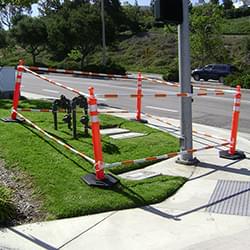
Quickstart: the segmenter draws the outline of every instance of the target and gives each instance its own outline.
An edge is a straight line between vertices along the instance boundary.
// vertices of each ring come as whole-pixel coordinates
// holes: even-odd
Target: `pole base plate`
[[[119,180],[117,179],[113,176],[109,174],[105,175],[105,179],[101,180],[97,180],[96,177],[97,176],[93,173],[92,173],[81,177],[81,178],[86,184],[90,186],[94,186],[102,188],[110,188],[119,183]]]
[[[229,151],[230,150],[222,150],[220,151],[219,152],[219,157],[222,158],[233,160],[243,159],[247,157],[246,156],[244,153],[245,152],[239,151],[235,151],[235,153],[234,154],[230,154]]]
[[[187,160],[183,160],[178,157],[176,161],[175,162],[179,164],[190,166],[192,165],[196,165],[200,162],[195,156],[193,159]]]
[[[129,120],[134,121],[146,124],[147,122],[148,124],[148,121],[144,119],[140,119],[138,120],[134,118],[133,118]]]
[[[25,121],[22,119],[17,117],[16,119],[12,119],[11,117],[6,117],[8,118],[2,118],[0,119],[4,122],[13,122],[22,123]]]

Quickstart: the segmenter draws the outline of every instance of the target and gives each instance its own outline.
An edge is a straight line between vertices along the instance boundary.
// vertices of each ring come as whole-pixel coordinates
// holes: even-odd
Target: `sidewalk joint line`
[[[97,222],[93,225],[88,228],[82,232],[75,236],[70,240],[66,242],[62,245],[57,248],[60,249],[61,249],[75,240],[81,236],[97,226],[110,217],[117,213],[119,211],[115,211],[113,212],[101,220]]]

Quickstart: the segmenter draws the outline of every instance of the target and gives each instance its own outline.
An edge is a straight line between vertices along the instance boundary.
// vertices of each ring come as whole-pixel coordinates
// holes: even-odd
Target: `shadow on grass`
[[[38,100],[29,100],[24,97],[21,96],[20,99],[19,106],[17,107],[22,108],[26,108],[43,109],[50,109],[52,104],[51,102],[47,102]],[[11,109],[12,107],[12,100],[10,99],[0,99],[0,107],[3,109]]]
[[[73,138],[73,130],[68,129],[68,131],[60,131],[60,127],[57,131],[59,131],[64,134],[68,136],[71,136],[73,140],[78,140],[82,138],[91,138],[93,137],[89,134],[90,133],[86,134],[82,131],[76,130],[77,134],[76,133],[76,138]],[[87,144],[91,145],[93,144],[89,143]]]
[[[102,140],[102,148],[103,152],[113,155],[111,154],[121,154],[120,149],[119,151],[119,147],[116,146],[116,145],[109,142],[105,141]]]
[[[0,99],[0,105],[1,109],[10,109],[12,106],[12,101],[7,99]]]
[[[37,136],[46,143],[60,154],[80,168],[88,173],[90,173],[92,172],[88,170],[82,166],[74,160],[72,159],[64,153],[57,148],[50,142],[48,141],[43,137],[35,131],[31,129],[28,125],[24,124],[22,124],[23,126],[24,127]]]
[[[119,184],[112,188],[112,192],[113,191],[127,197],[135,203],[135,205],[134,207],[138,206],[138,204],[142,206],[145,205],[147,205],[146,200],[140,195],[131,189],[120,182]]]

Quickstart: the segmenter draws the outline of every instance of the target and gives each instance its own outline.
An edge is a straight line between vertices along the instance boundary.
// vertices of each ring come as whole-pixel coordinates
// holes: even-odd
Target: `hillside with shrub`
[[[178,38],[176,26],[168,25],[161,27],[155,26],[151,8],[143,8],[137,5],[126,4],[122,6],[119,0],[106,0],[105,5],[105,17],[107,52],[106,65],[103,64],[100,8],[98,0],[91,4],[87,1],[29,1],[25,1],[25,5],[19,6],[12,6],[11,18],[5,20],[3,14],[3,10],[8,12],[10,5],[2,6],[1,19],[2,25],[8,26],[8,30],[0,29],[0,65],[16,65],[19,59],[23,58],[28,65],[32,65],[100,72],[123,74],[127,71],[138,71],[162,74],[167,81],[178,81]],[[240,71],[239,75],[231,76],[225,80],[225,84],[232,85],[236,82],[242,83],[249,89],[250,55],[250,27],[249,8],[241,9],[235,9],[230,6],[220,5],[211,0],[212,3],[190,7],[190,40],[192,69],[210,63],[227,63],[235,65]],[[38,2],[40,15],[35,17],[29,15],[30,7],[29,2]],[[4,20],[10,22],[3,23]]]

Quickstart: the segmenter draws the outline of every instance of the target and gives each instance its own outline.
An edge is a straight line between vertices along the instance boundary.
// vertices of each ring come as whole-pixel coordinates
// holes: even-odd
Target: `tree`
[[[60,0],[40,0],[38,3],[38,9],[41,15],[45,16],[55,13],[60,9],[62,5]]]
[[[140,25],[139,21],[140,15],[140,8],[137,3],[134,6],[128,3],[124,5],[123,10],[126,16],[126,19],[127,29],[129,29],[134,33],[139,32],[140,30]]]
[[[84,61],[87,55],[95,50],[95,48],[101,44],[101,18],[99,5],[95,4],[90,4],[89,1],[78,0],[73,1],[65,0],[57,12],[52,13],[46,17],[46,22],[48,34],[48,47],[53,56],[53,59],[60,60],[64,60],[69,54],[74,55],[80,55],[81,67],[83,67]],[[108,15],[105,20],[107,27],[108,27],[106,35],[107,41],[108,43],[114,36],[114,25],[110,17]]]
[[[32,5],[30,4],[36,3],[39,1],[37,0],[0,0],[0,5],[6,5],[8,4],[25,7],[29,7]]]
[[[11,32],[12,36],[13,36],[18,44],[22,47],[29,53],[31,53],[34,66],[36,63],[36,56],[40,54],[44,49],[47,41],[47,32],[45,24],[41,18],[25,16],[12,28]]]
[[[72,7],[68,5],[71,3],[64,2],[58,11],[51,13],[45,18],[48,35],[48,48],[51,53],[52,57],[52,59],[59,60],[64,60],[67,56],[67,55],[73,48],[72,41],[71,37],[72,37],[70,21],[69,22],[70,14],[71,10],[72,12]]]
[[[219,0],[210,0],[211,5],[212,4],[216,4],[219,5]]]
[[[31,10],[31,6],[32,4],[37,2],[39,0],[0,0],[0,22],[9,29],[11,28],[12,23],[12,19],[17,15],[23,14],[24,10],[25,11],[29,13]]]
[[[211,4],[206,4],[204,5],[195,7],[192,9],[191,20],[191,43],[192,55],[195,60],[199,65],[203,65],[208,63],[217,62],[225,62],[227,54],[223,44],[221,29],[222,19],[222,12],[221,8],[217,5]]]
[[[6,31],[4,31],[4,30],[0,28],[0,49],[5,48],[7,46],[6,35]]]
[[[120,31],[121,27],[123,27],[124,24],[126,24],[127,20],[122,8],[119,0],[104,0],[105,18],[105,23],[107,18],[108,20],[109,18],[109,23],[112,19],[113,27],[115,27],[117,31]],[[95,4],[100,10],[100,6],[101,0],[94,0],[92,1],[96,3]]]
[[[72,37],[71,38],[74,49],[80,52],[81,56],[80,60],[81,64],[81,69],[83,69],[85,59],[89,54],[94,52],[97,47],[101,44],[101,21],[99,13],[99,9],[97,9],[95,5],[85,4],[80,7],[71,11],[69,19],[71,30]]]
[[[7,5],[1,5],[0,8],[0,21],[3,26],[5,26],[9,29],[11,28],[12,24],[12,20],[14,17],[22,14],[24,10],[23,7],[18,6],[9,4],[5,4]]]
[[[232,0],[223,0],[223,6],[225,10],[230,9],[232,9],[234,6]]]

